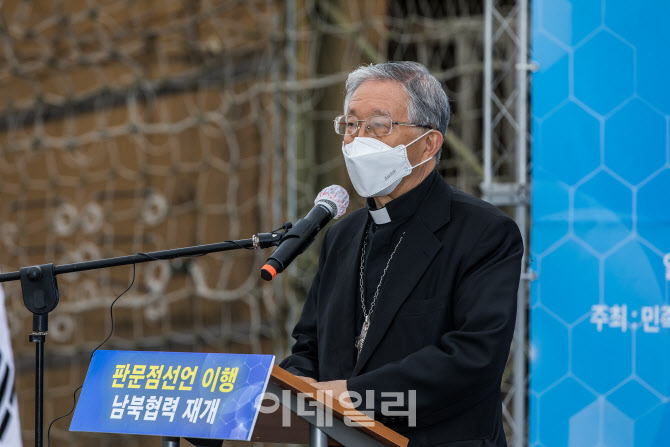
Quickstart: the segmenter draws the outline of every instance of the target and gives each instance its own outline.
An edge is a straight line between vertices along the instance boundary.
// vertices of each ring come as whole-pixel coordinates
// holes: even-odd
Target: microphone
[[[291,262],[311,245],[317,233],[332,219],[336,219],[345,214],[349,201],[349,196],[345,189],[338,185],[332,185],[320,191],[315,200],[315,205],[305,218],[299,220],[284,236],[280,245],[271,255],[261,270],[261,277],[268,282],[288,267]]]

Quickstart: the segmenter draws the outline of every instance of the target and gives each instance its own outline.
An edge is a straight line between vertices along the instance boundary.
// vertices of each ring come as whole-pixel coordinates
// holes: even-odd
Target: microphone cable
[[[92,352],[89,361],[89,365],[92,360],[94,353],[106,343],[112,336],[114,329],[113,307],[115,303],[133,287],[136,277],[136,265],[132,263],[133,269],[133,273],[131,282],[127,289],[114,299],[110,306],[110,311],[111,327],[108,335],[103,342],[98,345]],[[77,400],[77,392],[82,389],[83,385],[82,383],[73,393],[73,405],[70,411],[66,414],[58,417],[50,423],[47,432],[47,447],[50,447],[50,431],[52,426],[55,422],[72,414],[76,406]],[[144,253],[137,253],[141,255]]]

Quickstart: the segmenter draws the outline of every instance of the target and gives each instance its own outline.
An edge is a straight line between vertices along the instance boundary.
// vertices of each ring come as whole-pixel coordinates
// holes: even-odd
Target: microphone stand
[[[35,447],[43,447],[44,359],[44,346],[48,328],[48,314],[56,308],[59,298],[56,275],[162,260],[203,255],[210,253],[241,249],[259,249],[280,245],[287,230],[291,228],[292,223],[287,223],[282,226],[283,231],[254,234],[252,238],[239,240],[146,253],[56,266],[52,263],[36,266],[23,267],[17,272],[0,274],[0,282],[17,281],[21,282],[24,303],[28,310],[33,313],[33,331],[29,336],[29,342],[36,343],[35,398]]]

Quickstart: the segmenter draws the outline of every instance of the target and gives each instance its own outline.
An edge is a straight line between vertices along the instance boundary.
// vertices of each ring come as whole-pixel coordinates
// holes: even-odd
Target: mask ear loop
[[[410,167],[413,169],[424,164],[433,159],[433,157],[431,157],[419,163],[414,166]]]
[[[421,135],[411,142],[404,147],[408,147],[435,129],[430,129],[430,130]],[[412,170],[419,166],[420,166],[433,159],[433,157],[431,157],[421,162],[416,165],[411,167]]]

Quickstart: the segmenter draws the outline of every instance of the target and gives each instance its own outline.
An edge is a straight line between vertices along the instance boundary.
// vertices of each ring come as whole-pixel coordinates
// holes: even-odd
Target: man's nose
[[[365,137],[367,133],[366,129],[367,123],[364,121],[359,123],[360,125],[357,132],[352,135],[352,137]]]

